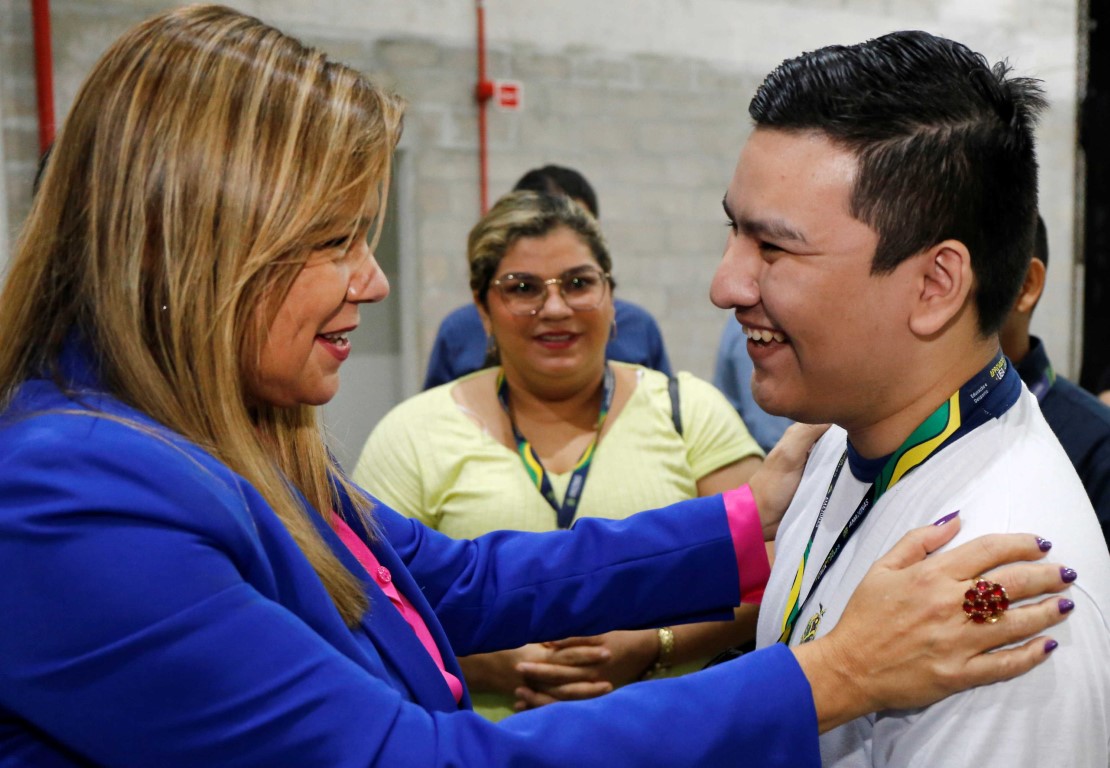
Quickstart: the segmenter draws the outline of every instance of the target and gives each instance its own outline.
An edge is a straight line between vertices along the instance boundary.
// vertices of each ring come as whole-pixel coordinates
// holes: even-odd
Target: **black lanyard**
[[[1016,402],[1021,390],[1020,378],[1000,351],[992,362],[971,379],[917,427],[896,451],[888,457],[879,474],[841,531],[823,562],[804,600],[800,599],[802,579],[816,534],[848,454],[843,454],[836,468],[791,586],[782,622],[779,642],[788,642],[800,614],[830,568],[838,558],[849,539],[861,526],[882,495],[909,473],[944,448],[989,420],[1001,416]]]
[[[561,505],[556,497],[546,470],[530,444],[515,424],[509,404],[509,387],[502,370],[498,375],[497,395],[503,409],[508,416],[517,446],[517,450],[526,471],[540,493],[557,514],[558,528],[569,528],[574,519],[579,501],[583,492],[600,432],[611,406],[614,392],[614,375],[610,366],[606,364],[603,379],[602,401],[594,437],[576,463],[565,495]]]

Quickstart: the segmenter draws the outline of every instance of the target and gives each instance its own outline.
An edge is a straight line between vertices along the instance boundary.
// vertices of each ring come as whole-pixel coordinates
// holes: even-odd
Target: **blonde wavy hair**
[[[220,6],[196,6],[161,14],[131,29],[102,56],[85,82],[60,133],[19,241],[0,303],[0,325],[8,339],[0,350],[0,407],[8,403],[20,382],[35,376],[54,375],[63,345],[76,333],[98,366],[103,387],[119,399],[201,446],[251,483],[273,508],[313,566],[346,622],[356,623],[368,607],[362,588],[318,535],[308,515],[332,510],[342,487],[369,523],[370,501],[349,482],[327,452],[315,407],[248,407],[243,375],[253,367],[275,313],[324,229],[351,217],[352,201],[378,207],[378,235],[403,108],[400,100],[372,85],[364,76],[252,17]],[[289,483],[309,501],[314,511],[306,510]]]

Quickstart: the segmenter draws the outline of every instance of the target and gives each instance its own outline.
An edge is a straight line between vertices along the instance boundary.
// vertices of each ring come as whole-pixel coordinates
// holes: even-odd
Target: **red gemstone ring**
[[[992,582],[980,577],[972,588],[966,591],[962,608],[972,622],[979,623],[994,623],[1001,619],[1004,613],[1009,608],[1009,600],[1005,590],[1000,584]]]

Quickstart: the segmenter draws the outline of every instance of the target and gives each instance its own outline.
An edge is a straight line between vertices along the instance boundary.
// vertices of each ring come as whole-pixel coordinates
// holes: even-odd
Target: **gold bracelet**
[[[644,680],[660,676],[667,672],[673,664],[675,645],[674,633],[670,626],[657,628],[657,633],[659,648],[658,654],[654,663],[640,678]]]

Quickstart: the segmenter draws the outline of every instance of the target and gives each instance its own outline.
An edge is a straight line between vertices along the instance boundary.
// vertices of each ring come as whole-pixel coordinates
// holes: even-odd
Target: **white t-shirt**
[[[1054,542],[1049,558],[1078,571],[1079,579],[1065,595],[1077,604],[1069,619],[1048,633],[1061,643],[1050,660],[1020,678],[963,692],[924,709],[880,712],[848,723],[820,737],[824,767],[881,766],[944,768],[948,766],[996,766],[1000,768],[1062,766],[1093,768],[1110,765],[1110,558],[1090,502],[1068,458],[1042,416],[1035,398],[1024,387],[1018,402],[1000,418],[989,421],[930,458],[886,492],[848,543],[800,614],[789,644],[797,645],[812,617],[823,611],[815,636],[827,634],[836,624],[847,601],[872,563],[888,551],[906,531],[960,510],[961,530],[949,547],[990,532],[1032,532]],[[759,620],[757,642],[761,648],[778,641],[790,587],[836,465],[846,447],[846,432],[834,427],[817,443],[776,540],[776,557]],[[802,585],[804,599],[831,545],[871,485],[857,480],[846,465],[834,490],[812,548]],[[962,596],[953,595],[953,612],[962,612]]]

